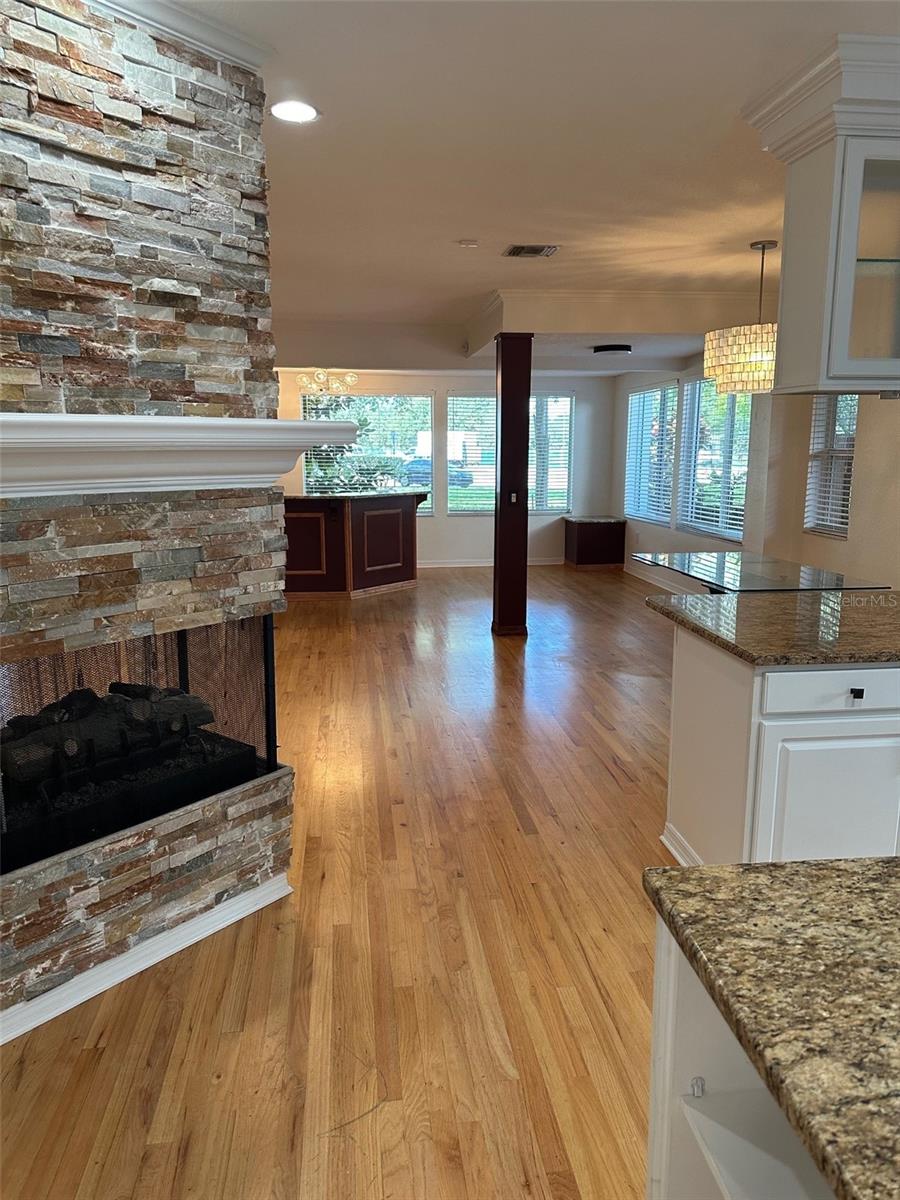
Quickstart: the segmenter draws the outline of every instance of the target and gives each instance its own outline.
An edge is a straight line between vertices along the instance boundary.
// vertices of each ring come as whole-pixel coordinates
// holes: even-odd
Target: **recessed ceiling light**
[[[458,244],[461,248],[472,249],[479,248],[479,242],[475,239],[465,239],[459,239]]]
[[[632,354],[632,345],[625,343],[610,343],[606,344],[595,345],[593,348],[593,354],[610,353],[615,353]]]
[[[272,115],[278,119],[288,122],[301,124],[314,121],[321,115],[314,107],[302,101],[296,100],[285,100],[272,105],[270,110]]]

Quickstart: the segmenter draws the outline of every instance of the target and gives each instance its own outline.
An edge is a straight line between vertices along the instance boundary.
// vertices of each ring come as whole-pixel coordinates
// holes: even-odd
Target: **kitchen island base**
[[[786,1118],[660,917],[657,924],[654,976],[652,1083],[646,1200],[834,1200],[834,1195]]]
[[[682,865],[897,854],[900,849],[900,611],[891,592],[881,597],[858,593],[795,593],[783,596],[703,596],[649,597],[648,606],[675,621],[667,816],[662,841]]]
[[[416,524],[417,507],[428,497],[425,491],[407,491],[309,497],[285,497],[285,516],[288,542],[286,572],[286,599],[291,600],[318,598],[358,597],[415,587],[417,572]]]

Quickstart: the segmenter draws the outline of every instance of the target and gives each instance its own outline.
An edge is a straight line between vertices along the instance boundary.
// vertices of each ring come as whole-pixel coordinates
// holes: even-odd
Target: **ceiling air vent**
[[[549,257],[557,252],[560,246],[551,244],[511,244],[503,252],[503,257],[517,257],[530,258]]]

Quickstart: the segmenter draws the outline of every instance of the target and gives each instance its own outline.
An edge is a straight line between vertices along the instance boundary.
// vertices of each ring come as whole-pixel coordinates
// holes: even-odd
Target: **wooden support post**
[[[528,527],[527,486],[529,419],[529,405],[531,386],[532,333],[501,333],[496,336],[496,378],[497,416],[493,615],[492,632],[497,635],[526,635]]]

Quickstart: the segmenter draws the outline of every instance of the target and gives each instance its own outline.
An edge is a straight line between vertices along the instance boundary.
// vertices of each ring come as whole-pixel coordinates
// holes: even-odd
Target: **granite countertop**
[[[644,871],[644,887],[681,949],[837,1196],[841,1200],[890,1200],[900,1193],[900,858],[881,858],[682,868],[655,868]]]
[[[431,489],[423,487],[408,487],[410,488],[376,489],[359,492],[332,492],[324,494],[286,494],[285,499],[302,500],[368,499],[392,496],[421,495],[431,495]]]
[[[728,652],[756,666],[900,662],[900,592],[849,591],[845,590],[707,595],[651,595],[645,602],[651,609]]]
[[[624,524],[626,518],[606,515],[602,516],[578,516],[570,514],[564,514],[564,519],[571,523],[583,523],[587,524],[602,523],[607,523]]]

